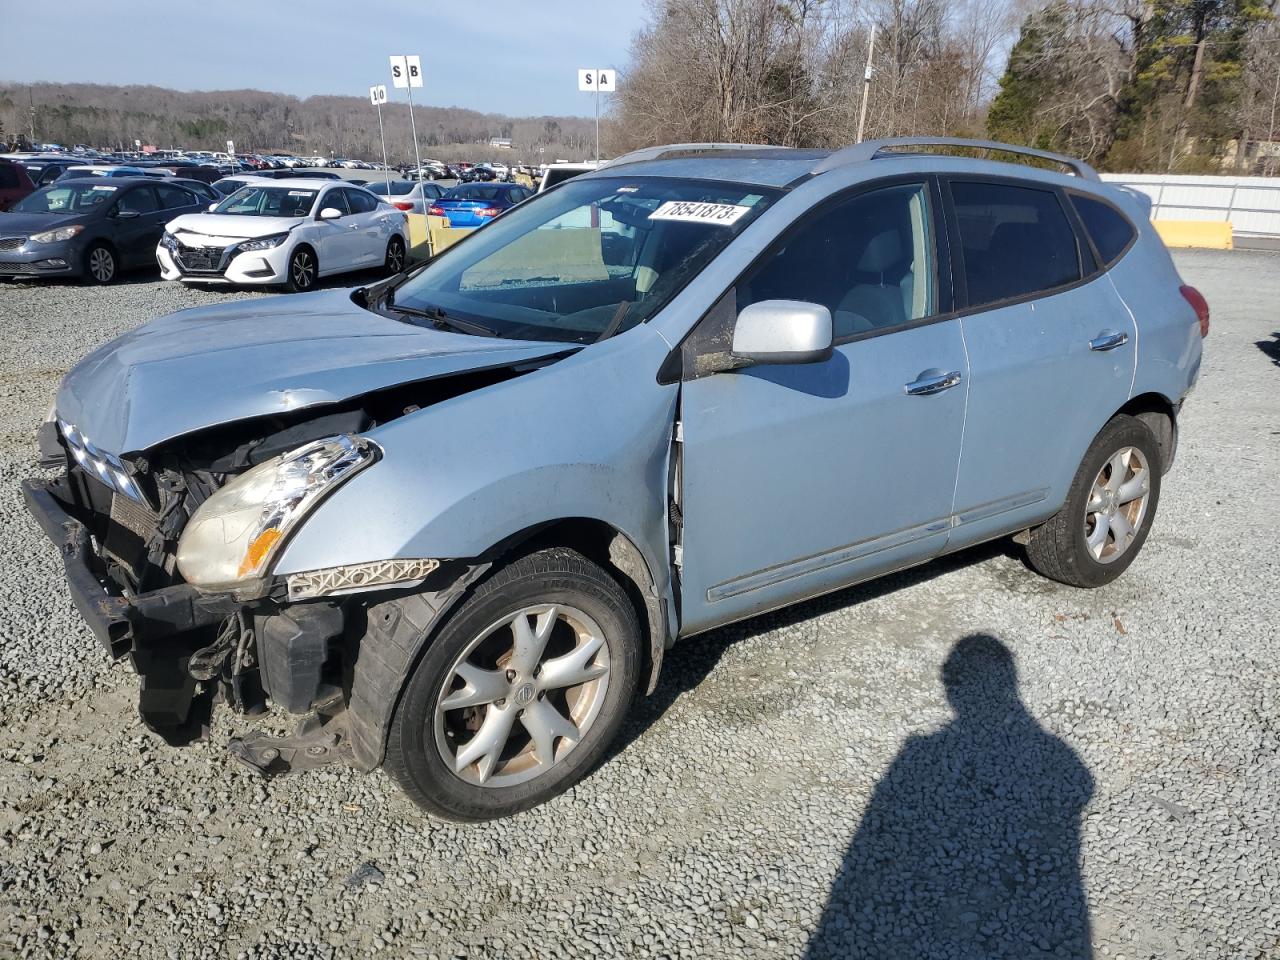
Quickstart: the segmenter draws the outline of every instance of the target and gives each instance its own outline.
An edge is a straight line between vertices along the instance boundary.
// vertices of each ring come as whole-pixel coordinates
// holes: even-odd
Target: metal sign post
[[[382,104],[387,102],[388,97],[386,85],[372,85],[369,89],[371,103],[376,106],[377,110],[384,167],[384,177],[386,181],[388,202],[391,196],[389,169],[385,139],[385,135],[382,116]]]
[[[415,155],[415,179],[420,179],[421,163],[416,126],[413,111],[412,88],[423,86],[420,57],[416,55],[402,55],[389,57],[394,87],[406,89],[407,93]]]
[[[606,92],[613,92],[616,88],[616,71],[612,69],[588,69],[578,69],[578,87],[579,91],[593,92],[595,96],[595,160],[598,167],[600,160],[599,120],[600,114],[600,94]]]

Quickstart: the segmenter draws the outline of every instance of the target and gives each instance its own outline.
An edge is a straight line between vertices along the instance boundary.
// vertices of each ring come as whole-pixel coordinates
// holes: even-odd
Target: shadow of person
[[[957,641],[940,672],[955,717],[935,734],[910,737],[877,785],[836,876],[825,911],[806,949],[809,960],[832,958],[1018,958],[1090,958],[1090,924],[1080,871],[1079,817],[1093,790],[1093,777],[1071,748],[1039,725],[1019,699],[1014,655],[999,639],[978,633]]]

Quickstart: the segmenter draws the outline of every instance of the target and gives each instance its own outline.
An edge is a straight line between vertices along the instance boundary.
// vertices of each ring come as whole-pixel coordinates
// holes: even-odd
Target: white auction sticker
[[[650,220],[667,220],[705,223],[728,226],[734,223],[751,209],[747,206],[703,202],[681,201],[666,201],[648,216]]]
[[[119,188],[111,185],[94,185],[90,188],[95,191],[100,191],[113,192]]]
[[[312,191],[296,190],[288,190],[288,196],[293,197],[310,197],[315,195]]]

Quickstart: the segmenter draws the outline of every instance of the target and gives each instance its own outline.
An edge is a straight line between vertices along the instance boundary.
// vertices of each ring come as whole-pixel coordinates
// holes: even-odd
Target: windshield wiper
[[[387,308],[404,315],[429,320],[436,329],[449,329],[466,334],[474,335],[478,334],[493,337],[501,337],[498,331],[474,322],[462,320],[448,314],[440,307],[425,309],[397,305],[388,298]]]

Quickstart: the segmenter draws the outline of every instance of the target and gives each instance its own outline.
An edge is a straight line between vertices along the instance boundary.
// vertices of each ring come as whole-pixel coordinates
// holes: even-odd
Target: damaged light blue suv
[[[517,206],[419,269],[368,287],[190,309],[152,322],[91,353],[67,375],[40,436],[41,462],[58,477],[25,482],[27,504],[63,554],[73,600],[102,642],[142,674],[141,715],[173,744],[201,735],[215,699],[249,714],[273,707],[303,717],[293,735],[232,740],[235,756],[268,776],[336,761],[387,770],[421,807],[450,819],[478,820],[511,814],[564,792],[600,760],[638,690],[655,688],[664,653],[678,639],[1010,534],[1041,574],[1083,588],[1111,582],[1134,560],[1149,532],[1177,442],[1179,408],[1197,378],[1209,311],[1198,292],[1183,285],[1138,196],[1102,183],[1083,162],[991,143],[910,139],[866,143],[835,152],[696,144],[640,150]],[[946,155],[958,146],[1032,155],[1040,167]]]

